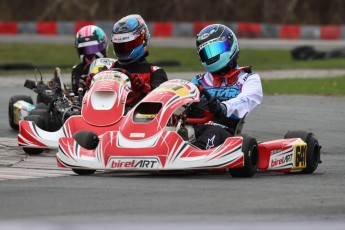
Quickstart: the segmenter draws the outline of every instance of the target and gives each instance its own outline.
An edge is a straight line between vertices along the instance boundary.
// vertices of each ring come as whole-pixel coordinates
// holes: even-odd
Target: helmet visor
[[[230,50],[229,40],[225,40],[223,41],[218,41],[210,44],[204,47],[199,51],[199,55],[202,62],[206,62],[211,59],[217,56],[218,55]]]
[[[78,49],[79,55],[89,55],[94,54],[98,52],[101,52],[104,48],[105,50],[105,45],[102,43],[98,44],[82,47],[79,47]]]
[[[117,43],[113,42],[114,47],[114,51],[116,55],[126,55],[131,53],[134,49],[143,44],[144,44],[144,39],[142,39],[142,36],[138,36],[138,37],[131,41],[121,43]]]

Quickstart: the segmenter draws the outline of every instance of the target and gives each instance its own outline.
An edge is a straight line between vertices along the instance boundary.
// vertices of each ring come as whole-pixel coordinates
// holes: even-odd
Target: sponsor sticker
[[[159,160],[156,158],[112,158],[110,161],[110,167],[113,169],[128,169],[132,168],[141,169],[157,169],[159,166]]]
[[[181,97],[186,96],[190,94],[188,89],[183,85],[179,84],[166,84],[162,85],[158,88],[155,90],[160,91],[168,91],[173,92],[179,96]]]
[[[156,114],[149,114],[135,113],[135,117],[138,118],[143,118],[152,119],[156,117]]]
[[[130,133],[130,137],[133,138],[144,138],[145,137],[145,133]]]
[[[305,143],[301,139],[301,141],[296,143],[295,146],[294,152],[295,158],[294,160],[295,168],[299,169],[307,167],[306,166],[306,157],[307,147]]]
[[[291,152],[290,154],[284,155],[282,155],[278,157],[272,158],[270,163],[271,167],[278,167],[282,166],[287,165],[292,162],[293,156],[293,155]]]

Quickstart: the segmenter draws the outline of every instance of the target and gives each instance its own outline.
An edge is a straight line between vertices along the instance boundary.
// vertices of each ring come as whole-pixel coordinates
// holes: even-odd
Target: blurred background
[[[163,21],[161,22],[174,21],[178,22],[185,21],[204,21],[221,20],[239,22],[251,22],[272,23],[295,24],[329,24],[338,25],[344,23],[345,19],[345,0],[237,0],[171,0],[167,1],[157,0],[50,0],[0,0],[0,21],[33,21],[37,22],[44,21],[71,20],[117,20],[124,16],[134,13],[141,14],[146,21]]]
[[[151,34],[150,51],[149,61],[165,68],[168,72],[181,71],[203,71],[195,47],[195,35],[204,27],[213,23],[223,23],[232,29],[239,39],[241,49],[240,62],[255,66],[255,70],[316,69],[343,69],[345,65],[345,0],[188,0],[43,0],[0,0],[0,54],[0,74],[7,74],[13,70],[38,68],[51,70],[55,65],[64,68],[64,72],[70,72],[71,67],[79,61],[74,46],[74,35],[83,26],[91,24],[97,25],[105,31],[109,38],[114,22],[127,15],[136,13],[141,15],[147,23]],[[112,44],[109,40],[108,56],[114,57]]]

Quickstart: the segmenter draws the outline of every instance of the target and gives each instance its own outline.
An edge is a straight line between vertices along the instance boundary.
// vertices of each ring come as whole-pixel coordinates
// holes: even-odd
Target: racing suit
[[[71,80],[73,93],[77,96],[79,92],[78,91],[81,86],[83,89],[87,78],[90,65],[91,64],[80,63],[72,67],[72,69]]]
[[[209,93],[212,97],[216,97],[225,107],[226,116],[220,115],[216,115],[211,122],[207,124],[195,126],[195,130],[196,140],[193,144],[201,149],[207,149],[218,146],[224,142],[226,138],[234,135],[238,122],[243,118],[257,106],[261,103],[263,95],[260,77],[257,73],[252,73],[250,67],[243,67],[241,68],[237,67],[236,72],[234,76],[234,80],[230,83],[223,77],[220,82],[216,82],[214,76],[210,73],[200,74],[194,77],[191,81],[195,84],[203,86]],[[207,102],[204,96],[200,100],[199,106],[206,108]]]
[[[144,84],[147,86],[144,93],[138,98],[138,101],[142,99],[145,95],[147,93],[158,87],[160,84],[168,80],[166,72],[161,68],[150,63],[148,63],[145,57],[144,57],[132,63],[127,65],[123,65],[118,62],[115,62],[111,68],[119,68],[124,69],[131,73],[132,76],[137,75],[139,75]]]

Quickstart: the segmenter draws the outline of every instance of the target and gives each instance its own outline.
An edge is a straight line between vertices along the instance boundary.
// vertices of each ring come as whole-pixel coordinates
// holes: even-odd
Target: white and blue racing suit
[[[239,119],[243,118],[262,102],[263,93],[260,76],[256,73],[251,72],[250,68],[245,68],[240,71],[236,77],[238,79],[230,86],[225,78],[224,78],[219,87],[215,87],[213,75],[210,73],[201,74],[194,77],[191,81],[195,84],[203,86],[209,93],[212,97],[216,97],[220,102],[226,106],[226,116],[217,116],[210,122],[211,126],[210,125],[202,127],[195,127],[197,139],[195,145],[200,148],[206,148],[214,147],[224,142],[226,138],[233,135]],[[207,104],[206,98],[202,96],[200,104]],[[211,139],[214,143],[209,143]]]

